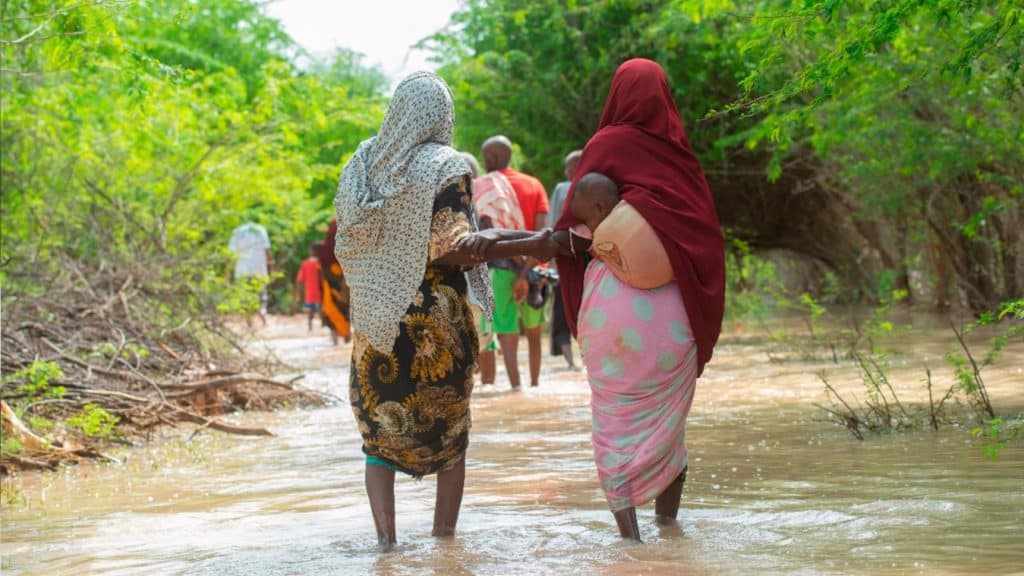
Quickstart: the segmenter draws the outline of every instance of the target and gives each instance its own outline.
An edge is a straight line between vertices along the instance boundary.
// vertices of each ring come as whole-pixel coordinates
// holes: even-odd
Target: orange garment
[[[350,338],[350,324],[347,316],[348,312],[348,291],[344,283],[341,265],[336,262],[331,267],[329,274],[323,274],[322,290],[325,296],[322,300],[323,304],[321,312],[324,319],[340,338],[346,339]],[[336,285],[332,286],[328,279],[329,275]]]
[[[520,208],[522,212],[527,230],[537,230],[536,221],[537,214],[547,214],[549,210],[547,194],[543,184],[536,178],[510,168],[506,168],[498,171],[507,178],[515,190],[519,200]]]

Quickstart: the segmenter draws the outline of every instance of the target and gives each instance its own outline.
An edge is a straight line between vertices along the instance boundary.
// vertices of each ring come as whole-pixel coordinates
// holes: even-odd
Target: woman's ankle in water
[[[639,529],[635,507],[629,507],[613,513],[621,535],[624,539],[634,540],[637,542],[642,542]]]

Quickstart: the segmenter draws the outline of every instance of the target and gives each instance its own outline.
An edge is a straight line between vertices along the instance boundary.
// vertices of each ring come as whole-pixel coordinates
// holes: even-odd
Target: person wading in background
[[[258,313],[263,325],[267,325],[267,311],[269,300],[267,285],[270,275],[273,271],[273,263],[270,251],[271,244],[266,229],[261,225],[251,222],[247,222],[234,229],[229,241],[229,249],[237,254],[234,272],[235,281],[251,282],[260,283]],[[250,324],[250,319],[247,315],[246,322]]]
[[[544,228],[549,207],[546,192],[542,184],[535,178],[511,168],[512,144],[505,136],[498,135],[486,140],[482,147],[486,174],[473,182],[474,203],[481,220],[481,227],[517,231],[535,231]],[[529,286],[526,278],[528,270],[538,261],[528,258],[506,258],[489,261],[495,296],[494,331],[497,335],[511,387],[518,390],[521,382],[518,365],[518,348],[521,322],[527,335],[531,386],[538,386],[541,361],[541,332],[544,320],[543,309],[534,308],[526,302]]]
[[[563,302],[560,290],[555,288],[552,309],[550,355],[555,356],[562,355],[565,359],[569,369],[575,369],[572,347],[572,334],[566,321],[563,309]],[[567,155],[564,160],[564,173],[567,180],[557,184],[552,194],[550,205],[550,211],[547,216],[547,228],[554,228],[565,208],[565,200],[577,169],[582,152],[581,150],[574,150]]]

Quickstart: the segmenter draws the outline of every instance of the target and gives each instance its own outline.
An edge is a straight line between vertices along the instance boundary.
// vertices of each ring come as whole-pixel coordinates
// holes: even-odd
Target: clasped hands
[[[491,228],[463,236],[456,244],[456,251],[465,253],[476,262],[482,262],[495,259],[522,256],[530,257],[543,261],[549,260],[559,255],[560,251],[559,245],[553,238],[554,230],[546,229],[534,232],[511,231]]]

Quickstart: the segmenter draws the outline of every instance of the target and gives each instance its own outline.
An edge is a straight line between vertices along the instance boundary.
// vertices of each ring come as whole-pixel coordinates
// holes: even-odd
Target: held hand
[[[560,251],[559,244],[554,240],[553,231],[549,228],[536,233],[533,239],[533,248],[530,255],[540,261],[547,261],[552,259],[559,255]]]
[[[495,242],[495,240],[482,232],[478,232],[461,237],[455,248],[460,252],[464,252],[476,261],[481,262],[486,259],[486,253]]]
[[[513,293],[514,299],[516,303],[521,303],[525,301],[529,293],[529,285],[525,278],[519,277],[514,286]]]

